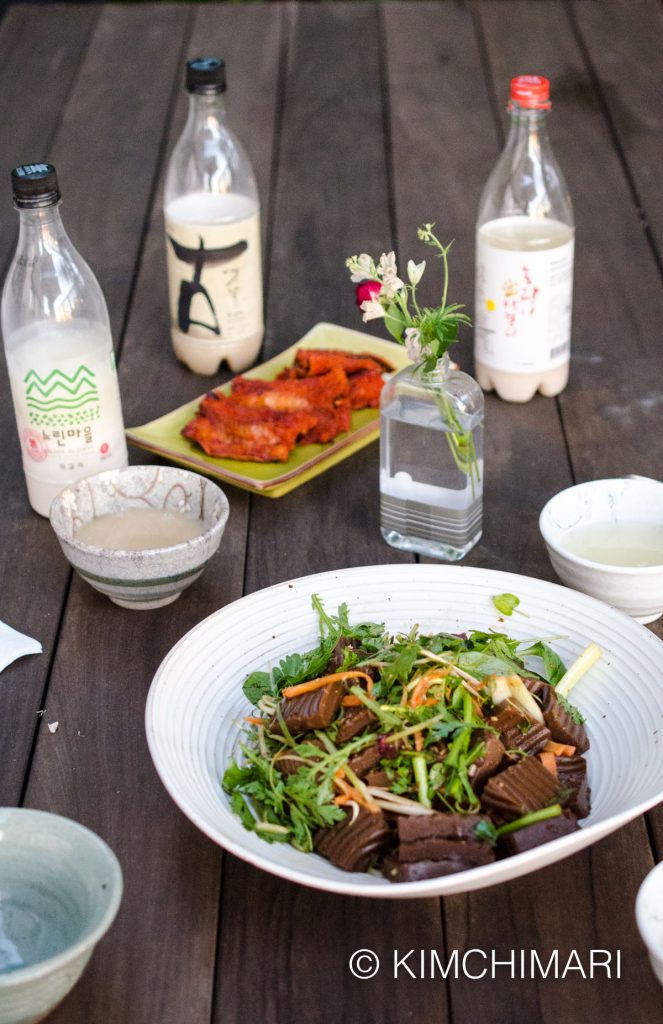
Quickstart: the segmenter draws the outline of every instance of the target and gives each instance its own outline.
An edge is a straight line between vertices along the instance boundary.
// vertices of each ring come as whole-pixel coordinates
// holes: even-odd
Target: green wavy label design
[[[30,419],[35,425],[52,426],[62,426],[68,423],[79,423],[98,418],[99,414],[99,394],[95,373],[86,364],[81,364],[72,376],[57,368],[43,377],[34,370],[29,371],[24,378],[26,403],[29,410]]]

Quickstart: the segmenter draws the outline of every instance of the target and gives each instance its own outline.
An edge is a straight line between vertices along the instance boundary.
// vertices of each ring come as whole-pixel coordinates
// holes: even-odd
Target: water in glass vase
[[[473,378],[459,371],[449,371],[445,362],[435,372],[426,374],[420,367],[409,367],[394,376],[383,389],[381,412],[380,514],[382,536],[391,546],[449,561],[461,560],[481,537],[483,475],[482,440],[483,394]]]

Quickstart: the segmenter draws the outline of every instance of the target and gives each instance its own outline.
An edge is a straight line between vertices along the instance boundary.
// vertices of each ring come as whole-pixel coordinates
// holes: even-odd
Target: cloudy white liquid
[[[171,336],[176,356],[195,372],[208,375],[216,372],[222,360],[226,360],[233,371],[237,372],[248,367],[258,355],[263,335],[262,279],[259,204],[254,198],[233,193],[196,192],[173,199],[165,208],[166,236],[171,319]],[[184,331],[178,321],[178,307],[182,281],[193,282],[195,266],[178,259],[170,238],[189,249],[198,249],[202,243],[205,250],[228,248],[246,242],[246,250],[233,259],[203,265],[199,281],[208,293],[214,312],[203,294],[194,295],[190,308],[190,319],[200,321]]]
[[[48,515],[51,503],[58,493],[70,483],[103,470],[124,467],[128,462],[118,383],[110,332],[101,325],[79,320],[61,323],[43,321],[21,329],[5,338],[5,348],[29,499],[33,508],[42,515]]]

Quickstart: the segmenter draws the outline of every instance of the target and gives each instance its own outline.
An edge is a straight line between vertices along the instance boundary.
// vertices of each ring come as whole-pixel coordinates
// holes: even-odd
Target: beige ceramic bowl
[[[581,557],[568,549],[569,537],[579,529],[594,529],[597,537],[606,525],[618,527],[614,535],[617,539],[621,529],[625,539],[631,540],[634,528],[643,528],[649,536],[658,536],[663,551],[663,483],[641,477],[628,477],[593,481],[577,485],[557,493],[544,507],[540,516],[539,525],[552,565],[560,579],[569,586],[601,600],[645,623],[652,622],[663,613],[663,564],[634,566],[607,564]]]
[[[228,500],[222,490],[209,480],[195,473],[172,467],[136,466],[105,472],[82,480],[68,487],[56,497],[51,507],[50,520],[65,555],[81,577],[120,606],[133,609],[154,609],[172,602],[201,575],[208,561],[218,549],[229,514]],[[192,515],[203,521],[204,530],[201,535],[177,544],[140,550],[131,550],[100,547],[77,540],[76,530],[83,523],[97,516],[122,512],[128,509],[148,507]]]

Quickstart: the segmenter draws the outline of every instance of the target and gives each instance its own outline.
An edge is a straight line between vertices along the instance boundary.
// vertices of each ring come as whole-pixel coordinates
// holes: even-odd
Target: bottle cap
[[[550,98],[550,82],[546,77],[535,75],[521,75],[511,79],[511,91],[510,95],[511,103],[517,103],[521,109],[546,110],[551,108]]]
[[[38,208],[53,205],[61,199],[60,195],[55,167],[48,163],[32,163],[18,166],[12,170],[11,177],[13,196],[17,208]]]
[[[197,57],[186,62],[186,88],[189,93],[212,95],[226,92],[226,80],[225,63],[222,59],[214,57]]]

